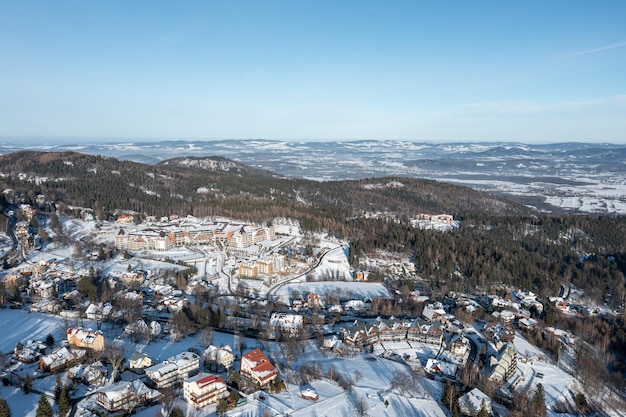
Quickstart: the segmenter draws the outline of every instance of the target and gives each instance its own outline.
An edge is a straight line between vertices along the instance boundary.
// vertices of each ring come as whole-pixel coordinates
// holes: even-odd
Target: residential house
[[[429,304],[425,306],[423,310],[422,315],[425,319],[431,322],[444,320],[446,316],[446,313],[441,303],[436,303],[434,304]]]
[[[473,416],[477,415],[480,410],[484,406],[485,409],[491,416],[492,412],[491,398],[477,388],[475,388],[462,396],[458,400],[458,404],[461,412],[466,415]]]
[[[184,380],[196,374],[199,369],[199,356],[192,352],[183,352],[160,363],[147,368],[145,370],[146,375],[156,384],[157,388],[164,388],[180,384]]]
[[[86,317],[91,320],[101,321],[109,318],[112,311],[112,307],[110,303],[105,304],[99,303],[91,303],[87,308],[85,312]]]
[[[240,374],[248,378],[262,388],[266,387],[279,376],[278,371],[263,352],[257,348],[243,355],[242,356],[241,361]]]
[[[316,310],[317,309],[323,309],[324,307],[324,303],[320,296],[318,294],[314,293],[309,293],[306,298],[306,303],[308,304],[309,308]]]
[[[469,350],[469,341],[465,336],[461,334],[456,334],[458,335],[453,336],[451,340],[449,345],[449,349],[451,354],[460,358],[464,358],[468,354]]]
[[[56,373],[58,371],[72,366],[83,361],[86,357],[86,350],[76,349],[70,350],[66,347],[61,347],[56,349],[49,354],[44,356],[39,360],[38,365],[39,369],[46,372]]]
[[[129,358],[129,368],[132,370],[141,370],[153,366],[153,361],[151,357],[145,353],[140,352],[136,352]]]
[[[431,374],[435,374],[445,376],[451,378],[455,378],[458,370],[458,366],[456,364],[449,362],[432,358],[428,358],[426,365],[424,369]]]
[[[74,381],[78,380],[86,385],[90,385],[99,384],[104,381],[107,375],[107,371],[100,360],[93,363],[85,366],[81,364],[76,365],[68,370],[68,377]]]
[[[217,376],[210,374],[204,374],[200,373],[183,381],[183,395],[186,402],[197,409],[205,407],[205,406],[218,401],[222,398],[228,395],[227,386],[221,376]]]
[[[19,344],[14,350],[14,355],[17,360],[24,363],[33,363],[38,361],[41,356],[45,354],[47,347],[48,346],[43,343],[39,341],[28,340],[25,345]]]
[[[103,351],[105,347],[105,341],[104,336],[101,331],[94,332],[90,330],[85,330],[81,328],[69,328],[66,332],[67,341],[70,347],[84,348],[99,352]]]
[[[211,345],[204,351],[203,356],[205,363],[208,363],[209,367],[213,370],[217,371],[224,370],[230,367],[234,361],[234,356],[232,350],[230,346],[218,347]]]

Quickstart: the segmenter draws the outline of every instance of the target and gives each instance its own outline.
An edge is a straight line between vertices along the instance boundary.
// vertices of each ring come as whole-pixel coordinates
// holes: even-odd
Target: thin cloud
[[[622,42],[620,43],[614,44],[592,49],[576,52],[565,56],[560,59],[567,59],[580,56],[592,54],[608,50],[625,47],[626,46],[626,42]]]
[[[626,103],[626,95],[617,95],[611,97],[586,99],[580,100],[563,100],[545,103],[522,100],[509,100],[489,102],[482,102],[468,103],[458,108],[458,111],[463,114],[473,115],[488,114],[515,114],[519,115],[528,114],[537,114],[553,112],[573,111],[583,109],[609,105],[614,107],[617,106],[624,106]]]

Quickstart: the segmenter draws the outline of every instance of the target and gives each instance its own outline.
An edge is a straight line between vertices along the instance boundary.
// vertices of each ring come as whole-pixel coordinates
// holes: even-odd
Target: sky
[[[363,0],[321,1],[87,1],[0,1],[0,138],[87,138],[94,141],[125,139],[234,139],[327,140],[394,139],[422,141],[511,141],[546,143],[569,141],[626,143],[626,1],[582,1],[371,1]]]

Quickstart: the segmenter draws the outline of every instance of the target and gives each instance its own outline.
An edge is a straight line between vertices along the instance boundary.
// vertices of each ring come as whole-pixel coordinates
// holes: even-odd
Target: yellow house
[[[70,347],[84,348],[93,350],[99,352],[103,351],[105,347],[105,342],[104,335],[100,332],[94,332],[89,330],[85,330],[81,328],[69,328],[66,333],[67,340]]]

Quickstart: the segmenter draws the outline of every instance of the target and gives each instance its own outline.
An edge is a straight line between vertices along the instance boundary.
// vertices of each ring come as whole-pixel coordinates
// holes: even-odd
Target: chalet
[[[229,368],[234,361],[234,356],[230,347],[231,346],[219,347],[211,345],[204,351],[203,356],[205,363],[208,363],[210,368],[217,371]]]
[[[68,370],[68,377],[75,381],[79,381],[86,385],[101,384],[107,376],[107,372],[104,366],[99,360],[93,363],[85,366],[80,364],[73,367]]]
[[[319,295],[315,293],[309,293],[306,298],[306,302],[311,309],[323,309],[324,307],[324,303]]]
[[[495,322],[491,322],[486,324],[483,328],[483,333],[488,340],[499,341],[505,341],[507,342],[512,341],[515,335],[514,330],[510,325],[506,323]]]
[[[203,374],[201,373],[196,376],[187,379],[183,381],[183,395],[186,402],[197,409],[203,408],[205,406],[218,401],[222,398],[228,395],[227,386],[221,376],[217,376],[210,374]]]
[[[35,341],[29,340],[24,346],[20,342],[14,350],[14,354],[16,359],[21,362],[26,363],[33,363],[38,361],[41,356],[45,354],[47,347],[45,344],[39,341]]]
[[[461,411],[464,415],[476,416],[483,406],[490,416],[492,413],[492,405],[490,397],[485,394],[476,387],[458,399],[458,404]]]
[[[105,347],[105,341],[104,336],[101,331],[94,332],[90,330],[84,330],[80,328],[69,328],[66,332],[67,341],[70,347],[84,348],[99,352],[103,351]]]
[[[107,411],[111,413],[121,411],[130,412],[138,406],[147,404],[158,399],[161,395],[158,391],[149,389],[141,380],[137,379],[130,382],[121,382],[104,387],[97,392],[97,403]]]
[[[117,217],[117,223],[122,224],[130,224],[134,222],[134,217],[131,215],[126,214],[122,214]]]
[[[519,319],[517,323],[521,330],[522,329],[533,329],[537,324],[537,320],[530,318],[521,318],[523,319]]]
[[[422,315],[425,319],[431,322],[444,320],[446,316],[446,313],[441,303],[437,303],[435,304],[429,304],[425,306],[423,310]]]
[[[549,299],[552,304],[553,302],[554,307],[559,310],[564,312],[568,312],[570,309],[568,303],[564,301],[561,297],[553,297]]]
[[[91,303],[87,308],[85,312],[86,317],[91,320],[105,320],[109,318],[112,311],[112,307],[110,303],[105,304],[99,303]]]
[[[431,374],[441,375],[452,378],[456,377],[457,372],[458,368],[456,364],[449,362],[432,358],[428,358],[426,365],[424,369]]]
[[[278,377],[278,371],[269,360],[265,354],[258,348],[242,355],[241,361],[240,374],[248,378],[262,388],[266,387]]]
[[[146,375],[156,384],[157,388],[164,388],[180,384],[184,380],[196,374],[199,369],[199,356],[191,352],[184,352],[164,361],[160,364],[154,365],[145,369]]]
[[[308,304],[307,301],[299,297],[292,300],[291,305],[291,309],[297,312],[308,308]]]
[[[145,353],[136,352],[129,358],[129,368],[132,370],[141,370],[153,366],[153,361],[151,357]]]
[[[463,334],[459,334],[454,336],[451,340],[449,344],[449,350],[451,354],[460,358],[464,358],[468,354],[469,350],[469,341]]]
[[[54,373],[58,371],[72,366],[83,361],[86,357],[86,350],[76,349],[70,350],[65,347],[59,347],[49,354],[42,357],[38,362],[38,366],[42,371]]]

